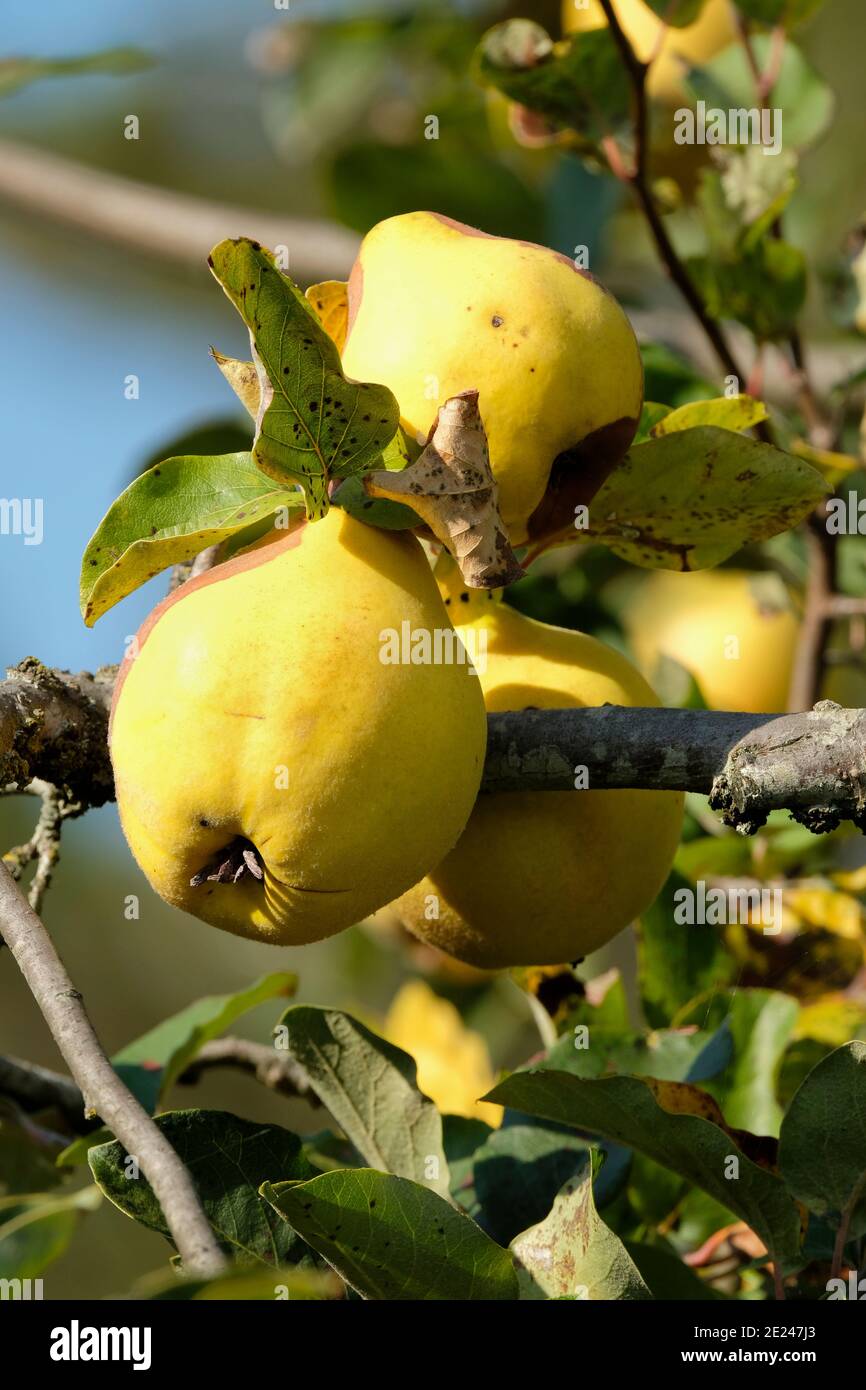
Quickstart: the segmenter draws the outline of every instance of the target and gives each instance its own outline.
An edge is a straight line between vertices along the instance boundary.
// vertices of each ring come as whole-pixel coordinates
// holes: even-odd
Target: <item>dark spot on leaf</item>
[[[199,826],[203,828],[210,828],[210,822],[205,818],[199,818]]]
[[[503,322],[502,317],[498,315],[494,315],[491,320],[492,326],[497,327],[501,326]]]

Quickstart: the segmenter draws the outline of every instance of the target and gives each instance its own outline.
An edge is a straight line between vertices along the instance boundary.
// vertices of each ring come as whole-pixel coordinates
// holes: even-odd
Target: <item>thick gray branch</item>
[[[227,1268],[227,1263],[217,1244],[189,1172],[150,1116],[124,1085],[105,1054],[89,1020],[81,994],[74,987],[41,920],[22,897],[4,865],[0,864],[0,931],[12,953],[83,1096],[86,1114],[98,1114],[138,1163],[159,1201],[169,1230],[187,1271],[200,1277],[213,1277]]]
[[[575,788],[576,769],[585,768],[588,789],[668,789],[704,793],[728,823],[744,833],[755,833],[771,810],[785,809],[818,834],[849,818],[866,831],[866,711],[845,709],[825,700],[807,713],[780,715],[608,706],[586,709],[516,711],[488,715],[488,746],[482,790],[486,793],[571,790]],[[0,785],[40,778],[71,783],[83,805],[98,805],[111,797],[111,771],[105,743],[114,669],[79,677],[48,671],[31,657],[0,684]]]
[[[772,810],[785,809],[817,834],[834,828],[841,820],[850,819],[866,832],[866,711],[845,709],[823,700],[811,712],[779,716],[721,712],[608,706],[587,709],[533,710],[495,714],[488,717],[488,746],[482,791],[489,792],[570,790],[584,784],[590,789],[668,789],[705,793],[726,822],[744,833],[755,833]]]
[[[35,779],[57,786],[66,802],[80,802],[82,809],[103,804],[113,798],[113,778],[107,748],[107,722],[116,668],[106,668],[93,676],[86,672],[75,676],[47,668],[35,658],[29,657],[8,672],[6,681],[0,682],[0,789],[11,784],[24,787]]]

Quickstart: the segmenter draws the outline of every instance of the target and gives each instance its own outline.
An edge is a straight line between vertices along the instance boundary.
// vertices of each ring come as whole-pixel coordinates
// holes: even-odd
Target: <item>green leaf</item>
[[[309,1257],[309,1251],[291,1229],[278,1220],[259,1198],[259,1188],[268,1181],[303,1181],[315,1172],[304,1157],[298,1136],[280,1127],[252,1122],[221,1111],[192,1110],[167,1112],[154,1121],[190,1171],[206,1213],[222,1248],[242,1265],[269,1265],[294,1264]],[[145,1176],[127,1177],[127,1155],[122,1145],[115,1141],[91,1149],[87,1158],[96,1184],[116,1206],[143,1226],[171,1239],[162,1211]]]
[[[659,652],[651,673],[651,684],[662,705],[670,707],[696,709],[707,709],[708,705],[696,676],[678,661],[664,652]]]
[[[673,408],[691,401],[713,397],[716,393],[716,386],[706,378],[699,376],[690,362],[663,344],[649,342],[641,344],[641,353],[644,369],[646,399],[650,402],[662,402]]]
[[[670,1113],[658,1103],[649,1085],[634,1077],[605,1077],[590,1081],[555,1071],[516,1073],[497,1085],[484,1099],[608,1138],[641,1152],[709,1193],[754,1229],[774,1256],[787,1268],[797,1265],[800,1238],[797,1211],[781,1180],[748,1158],[733,1135],[711,1120],[692,1113]],[[688,1093],[700,1095],[694,1087]]]
[[[622,558],[641,567],[692,570],[716,566],[750,541],[762,540],[797,525],[828,493],[822,475],[808,464],[773,447],[725,429],[703,426],[673,433],[633,448],[613,471],[590,505],[587,538],[604,544]]]
[[[101,1202],[99,1193],[90,1187],[65,1196],[35,1197],[11,1197],[0,1199],[0,1279],[21,1279],[36,1278],[67,1249],[82,1215],[95,1210]]]
[[[352,516],[369,524],[392,530],[413,529],[422,525],[421,518],[410,507],[386,498],[373,498],[368,495],[361,478],[351,476],[341,483],[332,497],[332,504],[341,507]],[[389,471],[400,471],[420,456],[421,446],[408,436],[401,427],[381,456],[380,466]]]
[[[777,991],[753,989],[739,989],[731,994],[727,1024],[733,1040],[733,1059],[718,1084],[727,1123],[736,1128],[749,1129],[752,1133],[777,1137],[782,1120],[782,1109],[776,1097],[776,1088],[783,1055],[798,1017],[799,1007],[795,999]]]
[[[666,24],[675,27],[685,27],[691,25],[698,19],[707,0],[645,0],[645,4]]]
[[[476,1206],[476,1201],[473,1182],[475,1155],[495,1131],[483,1121],[470,1117],[446,1114],[442,1116],[443,1128],[443,1144],[450,1171],[450,1191],[452,1199],[466,1211],[473,1212]]]
[[[35,81],[48,77],[60,77],[69,75],[104,74],[122,75],[142,70],[152,65],[153,59],[141,50],[130,47],[117,47],[86,55],[70,58],[55,58],[12,57],[0,60],[0,97],[8,96]]]
[[[332,499],[332,504],[341,507],[350,515],[369,524],[388,530],[405,530],[417,528],[423,524],[421,518],[409,507],[386,498],[371,498],[359,478],[348,478],[341,484]]]
[[[477,1207],[473,1214],[485,1231],[500,1244],[506,1245],[520,1232],[544,1218],[563,1183],[584,1167],[588,1152],[588,1144],[575,1136],[538,1126],[515,1124],[494,1131],[475,1155],[473,1173]]]
[[[591,1156],[585,1153],[577,1173],[563,1185],[544,1220],[526,1230],[512,1241],[510,1247],[515,1259],[521,1298],[638,1301],[649,1299],[651,1295],[621,1240],[598,1216],[593,1197]]]
[[[707,400],[691,402],[671,411],[665,410],[665,414],[652,425],[650,433],[656,438],[682,430],[702,426],[715,426],[736,432],[747,430],[769,417],[766,407],[763,402],[743,394],[732,397],[723,397]]]
[[[694,997],[725,986],[733,970],[733,964],[716,929],[711,925],[697,926],[675,922],[675,894],[689,889],[690,885],[677,872],[671,874],[652,905],[641,914],[638,935],[638,963],[641,1000],[647,1020],[654,1026],[667,1025]]]
[[[270,252],[246,238],[221,241],[208,259],[214,275],[248,327],[261,394],[252,453],[257,466],[284,486],[293,481],[303,488],[310,520],[323,516],[328,508],[328,483],[333,478],[363,474],[378,465],[379,457],[398,431],[399,406],[385,386],[348,382],[342,373],[339,352],[301,291],[278,269]]]
[[[644,442],[651,437],[660,423],[671,411],[671,407],[667,405],[645,400],[642,407],[638,428],[631,446]]]
[[[492,27],[482,39],[475,58],[475,74],[482,85],[494,87],[513,100],[540,114],[557,127],[573,129],[592,145],[621,130],[629,120],[632,88],[614,38],[606,27],[582,33],[554,45],[543,28],[529,19],[510,19]]]
[[[770,108],[783,110],[782,127],[785,150],[790,151],[803,149],[815,143],[827,129],[832,118],[835,101],[832,90],[811,66],[796,45],[786,41],[777,80],[768,98]],[[695,98],[706,101],[707,107],[751,110],[755,105],[755,89],[754,74],[742,45],[732,43],[709,63],[690,69],[685,82]],[[769,35],[755,35],[750,43],[759,69],[764,72],[772,58],[773,38]],[[776,5],[779,0],[768,0]]]
[[[235,1270],[214,1279],[179,1279],[177,1273],[161,1271],[140,1281],[134,1291],[134,1297],[151,1301],[260,1301],[269,1302],[341,1299],[345,1297],[344,1284],[329,1270],[310,1267],[294,1267],[265,1269],[258,1265]]]
[[[417,1089],[415,1061],[406,1053],[384,1040],[345,1013],[316,1006],[300,1005],[289,1009],[280,1020],[279,1031],[285,1030],[287,1051],[301,1064],[317,1095],[366,1161],[387,1172],[414,1179],[445,1197],[449,1193],[449,1171],[443,1145],[442,1119],[434,1104]]]
[[[56,1187],[63,1179],[55,1160],[64,1147],[63,1140],[55,1133],[43,1127],[17,1107],[12,1101],[0,1095],[0,1198],[21,1193],[32,1194]]]
[[[745,325],[760,342],[768,342],[790,333],[804,304],[807,290],[807,267],[805,257],[799,249],[779,239],[765,238],[749,249],[743,241],[729,258],[723,260],[714,255],[688,258],[686,264],[700,292],[709,315],[715,319],[732,318]]]
[[[290,512],[303,507],[302,494],[286,486],[278,487],[254,465],[248,452],[218,456],[180,456],[166,460],[138,477],[114,502],[89,543],[83,557],[80,588],[80,609],[89,627],[111,607],[168,566],[191,559],[201,551],[283,508]]]
[[[266,1184],[261,1193],[280,1215],[362,1296],[369,1299],[406,1300],[500,1300],[517,1298],[517,1282],[509,1254],[487,1237],[469,1217],[423,1185],[370,1169],[335,1171],[302,1183]]]
[[[814,1214],[828,1218],[835,1227],[847,1216],[849,1238],[857,1238],[866,1234],[866,1042],[855,1041],[837,1049],[814,1067],[795,1093],[781,1127],[779,1158],[781,1173],[792,1194]]]
[[[659,1080],[682,1081],[699,1078],[692,1074],[715,1035],[700,1031],[655,1030],[645,1034],[630,1031],[626,1034],[614,1034],[590,1022],[587,1038],[588,1046],[575,1046],[576,1038],[566,1034],[550,1049],[546,1057],[521,1071],[550,1070],[563,1071],[588,1080],[612,1073],[654,1077]],[[718,1070],[723,1069],[728,1057],[723,1053],[718,1057]],[[701,1080],[710,1075],[704,1062],[701,1068]]]
[[[626,1252],[631,1258],[654,1299],[661,1301],[691,1301],[696,1300],[717,1301],[724,1296],[708,1285],[671,1249],[664,1244],[654,1244],[626,1240],[624,1244]]]
[[[112,1064],[127,1086],[145,1107],[152,1111],[194,1058],[203,1045],[224,1033],[239,1017],[262,1004],[276,998],[292,997],[297,987],[297,976],[289,972],[277,972],[261,978],[245,989],[232,994],[202,997],[120,1050],[112,1059]]]

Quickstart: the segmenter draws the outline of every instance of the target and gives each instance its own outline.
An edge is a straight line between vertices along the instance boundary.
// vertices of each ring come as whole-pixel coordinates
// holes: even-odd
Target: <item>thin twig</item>
[[[799,329],[795,325],[788,335],[788,347],[793,365],[793,375],[797,403],[806,423],[810,442],[817,449],[832,449],[835,444],[835,431],[815,392],[806,363],[805,354]],[[774,29],[766,68],[762,72],[754,51],[749,20],[741,14],[736,18],[741,42],[752,74],[756,97],[761,110],[767,108],[780,74],[785,48],[785,31],[781,25]],[[777,218],[771,231],[780,240],[783,235],[781,218]]]
[[[808,558],[808,574],[803,615],[789,690],[788,708],[792,711],[808,709],[819,696],[824,674],[825,660],[831,633],[837,582],[836,576],[837,556],[836,538],[828,532],[826,521],[826,509],[823,503],[809,519],[805,528]]]
[[[35,860],[37,867],[28,891],[28,901],[36,912],[40,911],[45,893],[50,885],[53,873],[60,856],[61,827],[64,820],[82,813],[80,803],[66,803],[54,785],[35,779],[24,789],[24,793],[41,797],[41,808],[33,833],[27,842],[8,851],[3,856],[3,861],[17,883],[29,864]]]
[[[11,1057],[0,1055],[0,1095],[11,1097],[26,1110],[40,1110],[52,1108],[59,1110],[74,1131],[83,1134],[91,1131],[99,1122],[84,1116],[84,1102],[80,1089],[70,1077],[30,1062]]]
[[[255,1079],[258,1083],[284,1096],[304,1099],[315,1108],[321,1104],[304,1071],[294,1059],[266,1045],[235,1037],[224,1037],[204,1044],[176,1083],[186,1086],[196,1085],[205,1073],[225,1068],[239,1070]],[[85,1115],[85,1103],[80,1089],[71,1077],[27,1061],[0,1055],[0,1094],[10,1097],[28,1111],[54,1108],[60,1111],[72,1129],[82,1135],[91,1132],[99,1123]]]
[[[620,51],[631,81],[635,105],[635,161],[626,181],[632,189],[641,207],[665,270],[682,295],[714,350],[726,374],[744,383],[745,377],[733,354],[723,329],[708,313],[702,297],[670,239],[652,192],[649,173],[649,119],[646,85],[648,66],[639,60],[621,26],[611,0],[600,0],[610,31]]]
[[[851,1217],[853,1208],[850,1204],[842,1214],[839,1226],[836,1233],[831,1265],[830,1278],[839,1278],[844,1258],[844,1251],[847,1243]]]
[[[122,1082],[109,1061],[88,1018],[81,994],[75,989],[41,920],[24,900],[5,866],[0,865],[0,929],[84,1098],[86,1115],[98,1114],[139,1165],[151,1185],[187,1272],[202,1277],[214,1277],[228,1268],[226,1260],[215,1239],[188,1170],[149,1115]]]
[[[235,1037],[225,1037],[204,1044],[179,1080],[179,1084],[192,1085],[197,1083],[204,1072],[222,1068],[233,1068],[254,1077],[263,1086],[285,1096],[302,1098],[317,1107],[320,1102],[310,1083],[308,1076],[298,1062],[270,1046]]]

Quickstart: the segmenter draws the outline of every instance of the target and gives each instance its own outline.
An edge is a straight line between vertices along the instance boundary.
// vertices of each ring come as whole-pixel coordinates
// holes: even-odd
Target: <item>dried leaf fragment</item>
[[[377,470],[363,480],[368,495],[408,503],[452,554],[468,587],[498,589],[522,577],[523,570],[513,551],[498,507],[498,491],[490,466],[486,436],[478,407],[478,391],[468,390],[449,398],[440,408],[428,442],[418,459],[400,472]]]
[[[261,398],[261,388],[258,373],[254,362],[235,359],[222,354],[212,346],[210,353],[224,377],[248,412],[253,419],[257,419]]]

